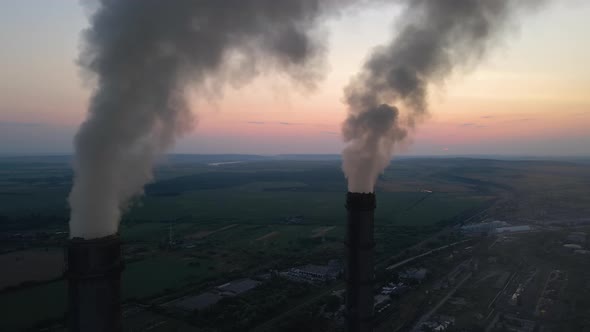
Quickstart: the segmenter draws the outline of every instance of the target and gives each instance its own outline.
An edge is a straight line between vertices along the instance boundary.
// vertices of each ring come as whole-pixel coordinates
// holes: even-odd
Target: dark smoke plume
[[[312,88],[320,75],[324,46],[321,22],[325,14],[336,14],[352,5],[383,4],[394,2],[406,3],[401,32],[390,44],[376,50],[345,91],[351,113],[342,130],[348,145],[344,153],[344,169],[349,181],[350,192],[371,192],[377,175],[388,165],[396,144],[404,139],[415,123],[426,111],[426,93],[428,83],[442,83],[456,65],[470,64],[482,56],[495,35],[504,28],[515,4],[529,3],[523,0],[255,0],[99,0],[90,27],[84,34],[84,44],[79,61],[85,73],[96,85],[90,104],[88,114],[75,139],[76,156],[74,185],[69,200],[71,208],[70,237],[96,238],[116,233],[121,214],[132,198],[142,193],[143,186],[152,179],[153,162],[181,136],[189,130],[194,122],[185,97],[188,86],[202,96],[219,95],[226,84],[242,85],[258,75],[271,71],[282,71],[304,88]],[[388,103],[402,102],[404,113]]]
[[[152,169],[155,159],[173,144],[176,138],[187,132],[194,122],[185,97],[185,91],[188,86],[203,94],[216,94],[226,83],[243,84],[259,74],[274,70],[285,72],[292,78],[306,87],[311,87],[320,74],[318,69],[323,51],[322,31],[319,23],[322,13],[332,12],[349,1],[327,0],[101,0],[91,20],[91,27],[84,33],[85,41],[79,61],[86,74],[95,82],[96,88],[90,101],[89,112],[75,139],[76,156],[74,185],[69,200],[71,206],[70,237],[95,238],[116,233],[122,211],[153,177]]]
[[[345,96],[349,109],[349,115],[343,126],[343,138],[348,143],[343,153],[343,169],[348,179],[349,192],[373,192],[377,177],[389,164],[397,144],[404,140],[417,122],[427,114],[427,92],[429,83],[442,84],[455,68],[472,66],[485,55],[487,50],[506,29],[514,16],[520,9],[529,8],[541,1],[515,0],[408,0],[401,16],[400,33],[388,44],[375,49],[364,65],[363,69],[351,82],[345,90]],[[401,103],[400,108],[390,105]],[[398,109],[404,110],[402,115]]]

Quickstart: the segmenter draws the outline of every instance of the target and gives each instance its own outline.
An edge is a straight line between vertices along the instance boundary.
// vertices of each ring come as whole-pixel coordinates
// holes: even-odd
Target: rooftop
[[[221,296],[211,292],[207,292],[194,296],[184,298],[179,300],[174,303],[174,306],[188,311],[192,311],[196,309],[198,310],[203,309],[212,305],[216,303],[223,298]]]
[[[241,280],[236,280],[222,285],[217,287],[217,289],[223,292],[229,292],[235,294],[233,295],[238,295],[245,292],[255,288],[261,283],[251,279],[239,279]]]

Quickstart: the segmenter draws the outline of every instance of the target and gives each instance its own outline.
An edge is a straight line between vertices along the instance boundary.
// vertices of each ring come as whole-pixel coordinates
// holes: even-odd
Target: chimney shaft
[[[121,275],[123,265],[120,240],[118,236],[114,235],[97,239],[86,240],[79,238],[72,239],[68,242],[67,251],[67,275],[69,286],[69,331],[74,332],[122,332],[122,321],[120,299]]]
[[[347,332],[373,332],[373,313],[374,299],[373,295],[374,273],[374,211],[376,207],[376,201],[374,193],[354,193],[348,192],[347,196],[346,205],[348,212],[347,237],[345,244],[347,261],[345,273],[346,277],[346,300]]]

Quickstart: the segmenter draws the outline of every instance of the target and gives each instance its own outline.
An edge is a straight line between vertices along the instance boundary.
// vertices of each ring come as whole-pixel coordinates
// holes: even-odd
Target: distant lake
[[[233,161],[229,162],[221,162],[211,163],[207,164],[210,166],[218,166],[222,165],[231,164],[243,163],[243,161]]]

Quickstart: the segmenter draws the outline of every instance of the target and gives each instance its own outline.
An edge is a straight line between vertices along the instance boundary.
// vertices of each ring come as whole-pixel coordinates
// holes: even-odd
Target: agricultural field
[[[220,284],[228,280],[311,263],[320,264],[342,256],[346,217],[344,205],[346,186],[340,167],[340,161],[327,158],[311,160],[252,156],[172,156],[156,168],[156,181],[148,185],[143,196],[136,199],[124,216],[120,228],[126,264],[123,276],[123,296],[126,302],[147,303]],[[587,195],[579,195],[590,183],[590,173],[586,164],[569,161],[514,161],[463,159],[420,159],[401,159],[392,164],[381,177],[377,186],[378,204],[375,217],[376,256],[378,260],[384,260],[428,238],[445,227],[460,224],[475,215],[517,218],[534,218],[548,222],[558,217],[579,218],[590,209]],[[0,264],[7,273],[0,276],[0,310],[6,314],[7,331],[23,329],[51,319],[62,319],[65,310],[66,287],[61,275],[63,268],[63,246],[67,237],[68,204],[67,197],[73,179],[69,157],[28,157],[24,158],[0,158]]]
[[[31,282],[48,280],[60,277],[63,273],[65,268],[64,251],[59,248],[54,248],[50,249],[47,248],[43,249],[35,249],[16,251],[6,254],[0,255],[0,264],[3,272],[0,276],[0,289],[18,285],[24,282]]]

